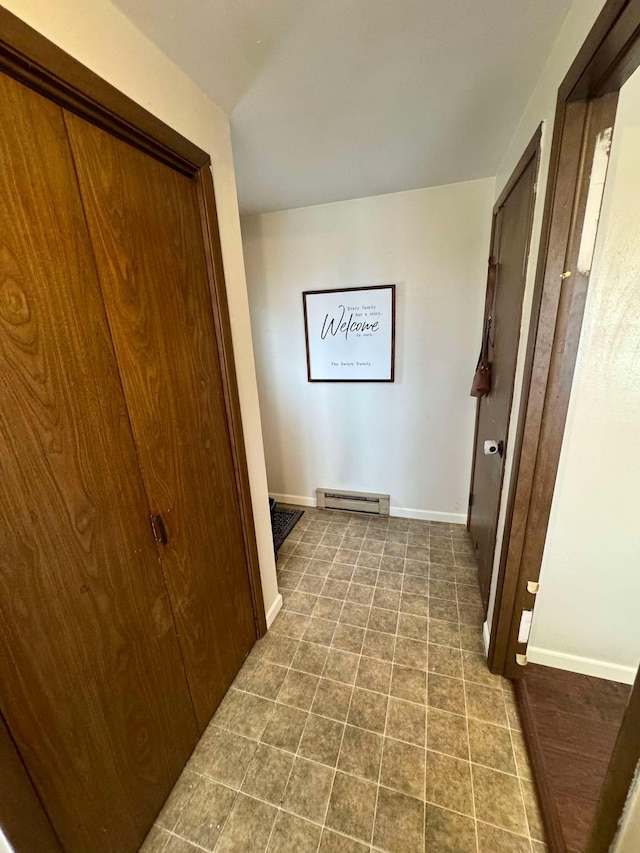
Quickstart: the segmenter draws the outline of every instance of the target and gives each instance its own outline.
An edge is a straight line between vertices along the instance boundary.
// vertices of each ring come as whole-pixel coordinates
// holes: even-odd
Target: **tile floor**
[[[266,637],[257,643],[195,750],[142,849],[143,853],[195,853],[199,851],[294,851],[298,853],[358,853],[371,850],[404,853],[538,853],[546,849],[510,684],[488,673],[481,650],[481,607],[470,543],[463,527],[439,523],[362,517],[308,509],[281,549],[277,575],[285,604]]]

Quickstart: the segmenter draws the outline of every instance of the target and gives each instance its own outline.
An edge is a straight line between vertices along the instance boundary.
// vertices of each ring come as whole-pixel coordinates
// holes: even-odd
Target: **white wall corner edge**
[[[483,642],[485,657],[488,658],[490,642],[490,630],[488,621],[484,621],[483,626],[482,632],[483,636]]]
[[[423,510],[393,506],[390,506],[390,515],[394,517],[466,525],[467,518],[466,514],[456,513],[445,513],[437,511]],[[316,507],[316,501],[314,497],[290,495],[270,493],[270,496],[278,503],[289,504],[301,506]]]
[[[278,594],[266,612],[266,618],[267,630],[271,627],[276,617],[282,608],[283,604],[283,600],[282,596],[279,592]]]
[[[635,681],[636,669],[602,660],[578,656],[529,645],[527,649],[527,658],[528,662],[556,668],[563,670],[605,679],[631,685]]]

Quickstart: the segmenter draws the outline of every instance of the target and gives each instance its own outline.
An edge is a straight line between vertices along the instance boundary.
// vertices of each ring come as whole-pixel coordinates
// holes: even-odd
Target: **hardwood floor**
[[[631,689],[628,685],[529,663],[524,677],[515,684],[516,694],[549,842],[551,853],[581,853],[585,850],[601,789]]]

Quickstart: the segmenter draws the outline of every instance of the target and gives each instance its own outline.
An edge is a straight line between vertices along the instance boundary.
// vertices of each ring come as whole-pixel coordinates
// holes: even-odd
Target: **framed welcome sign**
[[[308,382],[394,382],[395,319],[395,284],[379,286],[304,292],[303,296],[308,378]]]

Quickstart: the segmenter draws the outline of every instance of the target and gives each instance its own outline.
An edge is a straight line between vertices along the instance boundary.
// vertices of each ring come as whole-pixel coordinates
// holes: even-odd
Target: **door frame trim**
[[[588,288],[588,275],[579,274],[575,261],[584,223],[586,191],[591,165],[586,144],[599,128],[614,126],[619,89],[640,65],[640,0],[607,0],[558,90],[526,360],[521,417],[522,445],[517,474],[511,481],[513,512],[503,542],[489,656],[491,671],[513,678],[523,672],[508,656],[517,632],[521,610],[533,605],[533,596],[525,590],[527,582],[539,578]],[[640,759],[640,676],[636,678],[610,763],[586,853],[606,853],[615,838],[633,775]],[[571,277],[562,277],[565,271],[572,271]]]
[[[264,635],[267,629],[259,564],[232,338],[210,155],[205,152],[6,9],[0,7],[0,71],[75,114],[194,180],[197,191],[212,310],[216,332],[227,419],[256,632],[258,638]]]
[[[529,258],[539,170],[543,124],[540,123],[524,151],[492,209],[492,223],[490,241],[490,264],[496,253],[497,225],[499,212],[531,162],[536,158],[534,190],[531,208],[529,212],[529,224],[526,253]],[[471,501],[473,492],[476,464],[476,451],[482,398],[478,398],[476,408],[473,444],[474,452],[470,480],[468,509],[466,527],[470,530],[472,507]],[[495,547],[503,495],[504,476],[506,464],[506,457],[509,447],[508,428],[504,446],[504,461],[500,486],[500,495],[494,525],[494,551],[492,557],[492,567],[495,557]],[[487,285],[483,322],[483,336],[491,306],[487,305],[488,283]],[[511,420],[515,382],[515,374],[509,405],[507,427]],[[518,435],[516,435],[514,458],[514,466],[519,458]],[[527,280],[528,262],[523,268],[523,279]],[[499,282],[499,269],[496,278],[496,290]],[[522,321],[522,306],[519,320]]]

